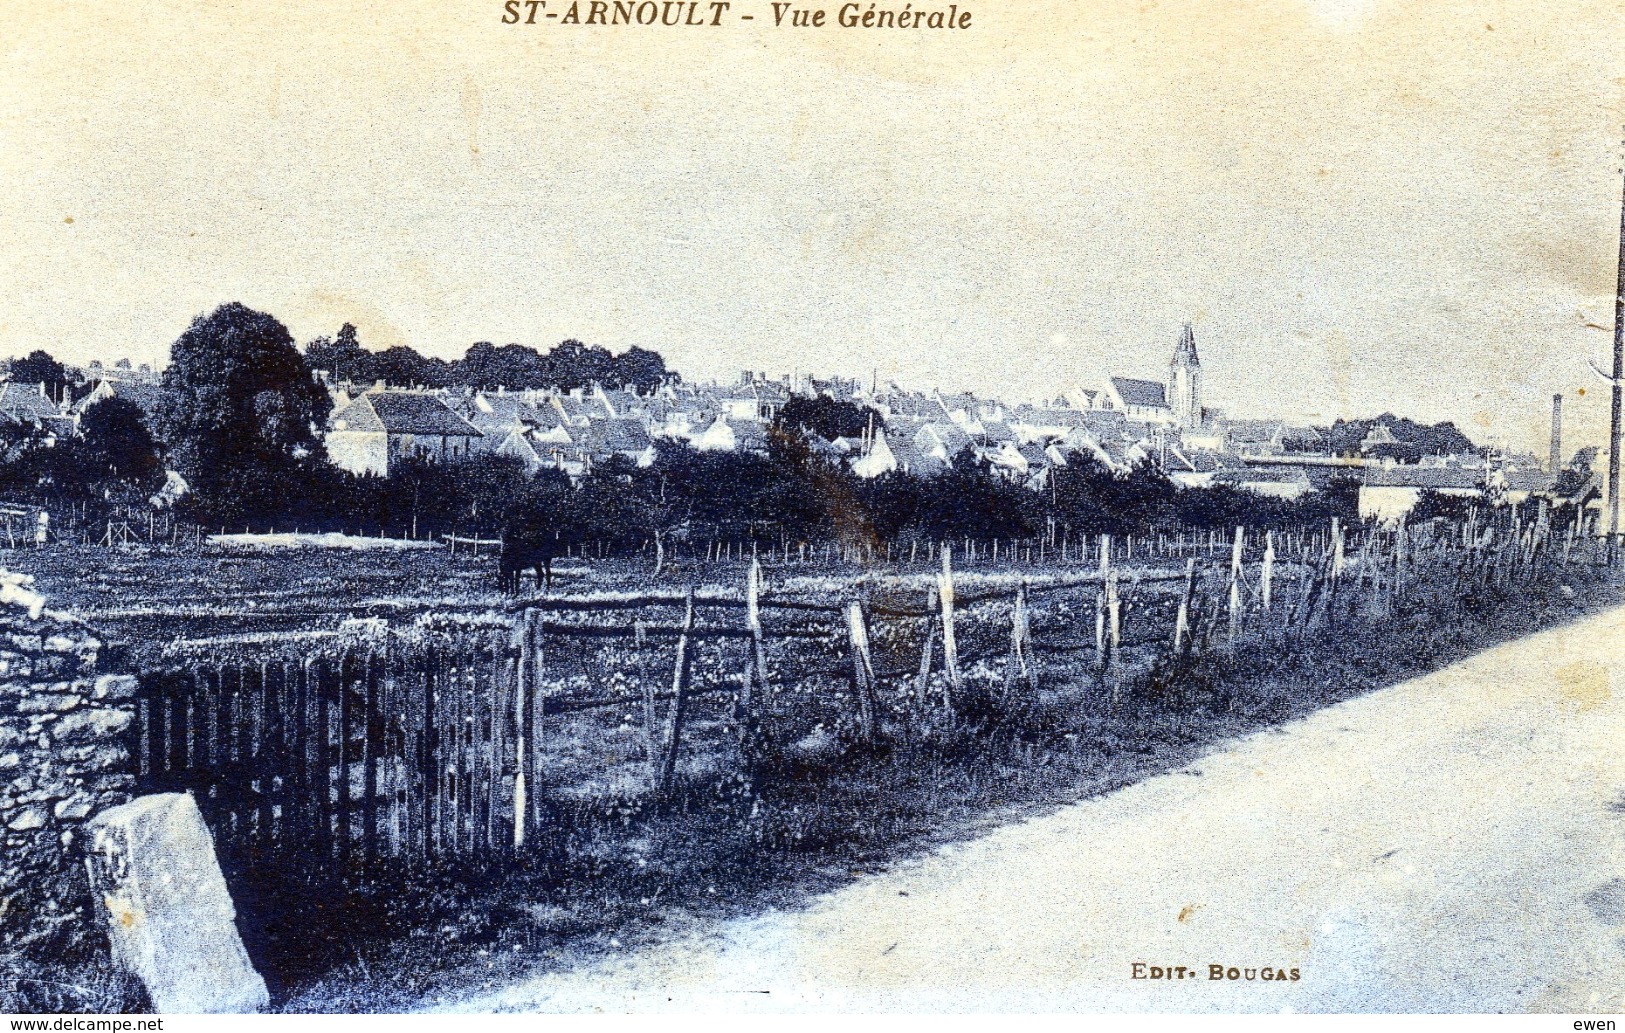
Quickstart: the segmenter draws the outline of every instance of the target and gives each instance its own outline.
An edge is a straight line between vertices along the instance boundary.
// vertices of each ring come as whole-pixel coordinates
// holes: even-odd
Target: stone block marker
[[[89,824],[88,860],[92,893],[107,916],[113,959],[144,982],[156,1012],[185,1014],[253,1012],[269,1004],[265,980],[253,969],[235,924],[235,909],[216,859],[212,837],[192,796],[188,792],[148,795],[99,813]]]

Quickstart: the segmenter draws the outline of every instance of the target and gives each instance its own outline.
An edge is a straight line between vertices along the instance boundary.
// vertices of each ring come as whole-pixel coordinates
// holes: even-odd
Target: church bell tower
[[[1200,365],[1191,324],[1187,322],[1184,327],[1170,365],[1168,388],[1169,403],[1179,427],[1183,429],[1196,429],[1202,424],[1202,411],[1200,397]]]

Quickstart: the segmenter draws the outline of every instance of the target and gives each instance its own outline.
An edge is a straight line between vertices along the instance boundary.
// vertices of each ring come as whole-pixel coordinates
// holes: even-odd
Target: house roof
[[[950,460],[971,443],[969,438],[961,428],[950,422],[943,421],[927,424],[920,428],[914,438],[915,444],[920,445],[923,438],[940,442],[945,458]]]
[[[142,411],[145,420],[151,427],[164,390],[156,384],[106,379],[99,382],[95,389],[74,405],[74,412],[81,414],[92,405],[106,397],[116,397],[134,404]]]
[[[651,446],[652,440],[641,422],[633,419],[610,419],[595,421],[587,428],[582,440],[583,447],[594,453],[640,453]]]
[[[637,409],[640,401],[637,395],[624,389],[606,389],[601,392],[603,400],[613,416],[623,416]]]
[[[1242,443],[1269,443],[1283,426],[1278,420],[1256,420],[1238,419],[1229,421],[1225,424],[1225,432],[1232,441]]]
[[[936,399],[914,394],[897,393],[884,398],[882,402],[888,417],[897,416],[906,416],[927,419],[942,419],[946,414],[944,408]]]
[[[1019,447],[1018,451],[1028,462],[1031,467],[1048,463],[1049,458],[1044,447],[1036,444],[1028,444]]]
[[[726,423],[733,433],[737,447],[743,449],[766,450],[767,442],[764,425],[755,421],[732,418],[727,418]]]
[[[1482,475],[1477,471],[1459,468],[1402,464],[1389,467],[1370,467],[1365,470],[1364,484],[1373,487],[1411,487],[1435,489],[1474,489],[1480,486]]]
[[[436,396],[410,392],[376,392],[360,396],[331,420],[334,429],[434,436],[483,437],[482,432],[467,420],[458,415]]]
[[[932,477],[939,475],[945,470],[946,464],[936,457],[921,451],[910,439],[891,440],[888,445],[900,470],[917,476]]]
[[[1018,439],[1007,423],[1000,421],[988,420],[983,422],[983,436],[988,443],[1014,442]]]
[[[1091,431],[1097,433],[1106,433],[1121,432],[1126,426],[1127,420],[1123,413],[1105,410],[1087,410],[1082,412],[1082,425]]]
[[[1312,481],[1301,467],[1285,466],[1275,467],[1250,467],[1242,469],[1221,469],[1214,473],[1213,478],[1214,483],[1226,483],[1239,485],[1273,483],[1309,485]]]
[[[1549,490],[1553,486],[1554,478],[1540,469],[1529,468],[1500,471],[1500,480],[1503,487],[1510,491],[1538,492]]]
[[[1124,404],[1145,407],[1168,408],[1165,385],[1159,382],[1125,378],[1113,377],[1110,382]]]
[[[39,422],[62,415],[60,407],[41,394],[38,385],[7,382],[0,385],[0,411],[11,417]]]

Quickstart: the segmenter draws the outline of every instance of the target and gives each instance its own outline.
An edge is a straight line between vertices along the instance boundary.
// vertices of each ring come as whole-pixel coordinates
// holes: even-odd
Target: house
[[[1358,498],[1359,513],[1362,519],[1373,519],[1385,523],[1397,523],[1403,520],[1417,504],[1423,491],[1433,491],[1447,496],[1477,498],[1483,495],[1483,475],[1481,471],[1457,467],[1408,465],[1366,467]]]
[[[1367,434],[1361,442],[1361,452],[1369,452],[1380,447],[1400,444],[1386,423],[1378,422]]]
[[[1023,481],[1031,471],[1029,459],[1012,439],[985,447],[980,451],[980,455],[993,472],[1000,474],[1012,480]]]
[[[653,441],[640,420],[625,418],[593,421],[581,435],[580,447],[596,460],[617,456],[629,459],[642,468],[651,465],[656,457]]]
[[[1238,453],[1274,456],[1311,453],[1322,451],[1325,445],[1324,435],[1313,427],[1292,425],[1278,420],[1230,420],[1223,425],[1223,432],[1227,446]]]
[[[1534,494],[1549,494],[1554,486],[1554,477],[1538,468],[1515,468],[1504,468],[1490,472],[1484,481],[1487,492],[1500,502],[1511,505],[1521,504]]]
[[[494,454],[517,458],[522,462],[526,476],[532,476],[549,464],[544,457],[545,447],[533,440],[525,430],[517,429],[510,432],[491,450]]]
[[[734,451],[738,450],[766,452],[767,440],[763,424],[755,421],[735,419],[720,415],[702,431],[691,438],[692,447],[702,451]]]
[[[44,384],[26,384],[7,382],[0,385],[0,421],[8,440],[37,439],[41,444],[52,445],[74,433],[75,421],[72,416],[64,414],[60,406],[50,400]]]
[[[1023,443],[1035,443],[1059,437],[1078,427],[1085,426],[1084,413],[1066,408],[1055,408],[1041,409],[1030,406],[1018,406],[1008,424]]]
[[[744,451],[765,454],[768,448],[768,442],[765,424],[757,421],[729,419],[728,422],[737,448]]]
[[[586,398],[577,390],[569,393],[554,393],[547,396],[548,403],[554,409],[564,426],[569,427],[586,427],[595,415],[603,416],[602,404]]]
[[[1073,387],[1066,390],[1059,401],[1063,401],[1073,409],[1081,411],[1095,410],[1102,407],[1105,400],[1102,392],[1082,387]]]
[[[1312,483],[1304,469],[1292,466],[1273,467],[1247,467],[1236,469],[1222,469],[1213,473],[1209,483],[1215,486],[1228,486],[1257,495],[1288,500],[1294,500],[1314,489]]]
[[[950,464],[961,451],[971,445],[970,437],[955,424],[947,421],[940,421],[923,424],[912,438],[915,448],[923,455],[930,456],[945,464]]]
[[[474,442],[474,447],[483,450],[496,450],[511,432],[527,430],[537,418],[537,410],[518,394],[509,394],[503,391],[493,392],[482,391],[468,395],[449,397],[446,401],[449,407],[481,431],[482,437]]]
[[[1001,445],[1008,444],[1013,446],[1019,442],[1019,437],[1009,424],[1000,420],[990,420],[981,423],[981,432],[978,436],[983,444],[990,445]]]
[[[857,476],[866,479],[872,479],[894,471],[898,468],[897,460],[885,433],[880,433],[873,436],[867,448],[851,462],[851,469]]]
[[[1108,378],[1103,392],[1106,402],[1105,407],[1124,414],[1128,419],[1160,424],[1172,424],[1176,422],[1174,412],[1168,400],[1166,386],[1159,382],[1119,377]]]
[[[1188,450],[1182,447],[1169,448],[1165,473],[1177,485],[1184,487],[1206,487],[1212,484],[1215,476],[1223,469],[1240,469],[1242,464],[1236,459],[1211,450]]]
[[[447,459],[468,454],[473,443],[483,436],[481,431],[435,395],[411,392],[378,391],[361,394],[348,406],[331,416],[325,442],[331,463],[356,474],[390,475],[391,465],[408,456]]]
[[[949,468],[948,462],[931,453],[924,451],[917,446],[915,437],[903,432],[893,434],[888,427],[887,446],[892,454],[897,470],[917,477],[932,478],[939,476]]]
[[[932,397],[917,393],[894,391],[892,393],[876,397],[873,404],[889,421],[894,417],[904,417],[922,420],[934,421],[946,419],[946,413],[939,401]]]
[[[605,389],[595,384],[594,389],[594,398],[603,408],[609,418],[625,418],[638,415],[642,408],[641,399],[633,392],[623,389]]]
[[[144,424],[152,431],[156,428],[157,415],[164,392],[158,384],[139,380],[105,378],[98,381],[90,392],[73,405],[70,411],[75,421],[91,406],[104,399],[116,397],[132,403],[141,411]]]

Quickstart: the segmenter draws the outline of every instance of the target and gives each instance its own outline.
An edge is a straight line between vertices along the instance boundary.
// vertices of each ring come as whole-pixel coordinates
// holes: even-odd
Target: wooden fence
[[[826,597],[769,592],[755,563],[740,591],[558,597],[524,601],[507,612],[445,616],[399,628],[366,621],[361,629],[175,644],[160,667],[143,675],[134,753],[148,789],[193,791],[227,855],[290,855],[338,863],[344,871],[386,860],[417,862],[515,855],[548,819],[548,795],[559,787],[546,748],[549,727],[586,712],[641,716],[645,792],[655,799],[673,792],[697,705],[720,702],[712,727],[747,737],[799,686],[814,685],[811,707],[861,740],[897,733],[904,708],[927,708],[951,718],[972,690],[1006,703],[1068,686],[1099,706],[1118,706],[1126,675],[1168,656],[1186,657],[1260,636],[1302,634],[1395,606],[1421,581],[1445,581],[1451,589],[1527,576],[1556,564],[1598,561],[1595,546],[1542,525],[1491,527],[1469,524],[1351,534],[1334,525],[1316,545],[1237,530],[1226,551],[1157,565],[1130,566],[1105,539],[1088,571],[1046,577],[968,578],[954,569],[952,549],[941,550],[940,572],[926,579],[861,579]],[[642,676],[612,683],[592,677],[607,645]],[[701,647],[710,650],[703,673],[695,673]]]

